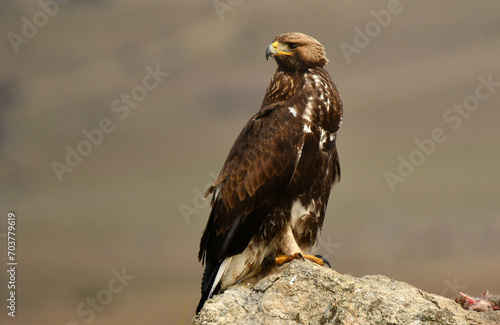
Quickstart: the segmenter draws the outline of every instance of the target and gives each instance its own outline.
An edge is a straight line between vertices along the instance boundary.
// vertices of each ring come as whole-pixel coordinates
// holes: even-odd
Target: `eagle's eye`
[[[297,48],[297,44],[295,43],[289,43],[289,45],[288,45],[291,50],[292,48],[292,50]]]

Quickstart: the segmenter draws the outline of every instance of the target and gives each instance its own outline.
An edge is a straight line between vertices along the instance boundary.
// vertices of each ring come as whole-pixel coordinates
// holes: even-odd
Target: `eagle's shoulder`
[[[205,196],[212,194],[212,208],[207,225],[200,244],[199,258],[203,261],[205,257],[211,258],[215,254],[221,258],[232,252],[238,253],[244,249],[253,234],[251,229],[259,227],[268,210],[276,205],[281,194],[285,192],[293,176],[302,148],[304,135],[299,124],[293,121],[289,112],[283,105],[275,105],[262,109],[249,120],[237,138],[232,147],[218,177],[205,194]]]
[[[206,194],[214,193],[217,187],[220,197],[227,209],[233,209],[238,205],[247,202],[252,202],[255,208],[264,203],[268,203],[273,200],[273,195],[265,195],[258,193],[261,191],[265,192],[265,185],[272,186],[274,192],[278,193],[284,188],[276,188],[277,185],[286,186],[294,170],[294,166],[303,136],[300,124],[294,121],[289,109],[284,103],[265,106],[248,121],[234,143],[218,177]],[[272,179],[272,184],[266,184]],[[280,178],[284,181],[276,181]]]

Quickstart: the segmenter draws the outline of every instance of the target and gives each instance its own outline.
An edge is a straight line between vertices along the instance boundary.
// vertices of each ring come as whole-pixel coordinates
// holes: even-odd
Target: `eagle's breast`
[[[297,148],[299,154],[292,184],[292,190],[295,194],[292,200],[288,202],[288,210],[290,226],[299,246],[303,248],[311,247],[316,242],[318,233],[322,226],[330,190],[338,174],[337,166],[338,158],[335,147],[336,133],[340,126],[342,119],[342,108],[339,97],[335,87],[325,70],[309,69],[303,75],[302,90],[297,92],[295,96],[289,100],[293,102],[284,113],[301,125],[304,140]]]
[[[288,107],[288,112],[302,124],[302,129],[304,133],[312,133],[317,140],[319,150],[325,154],[331,153],[335,142],[336,133],[342,121],[342,114],[339,103],[338,94],[333,94],[334,86],[329,78],[323,71],[313,70],[309,69],[303,76],[304,80],[303,86],[303,90],[297,98],[293,101],[294,105]]]

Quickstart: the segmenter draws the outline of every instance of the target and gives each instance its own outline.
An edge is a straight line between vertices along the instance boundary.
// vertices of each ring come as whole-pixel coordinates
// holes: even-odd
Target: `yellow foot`
[[[329,267],[330,266],[329,262],[321,257],[322,256],[316,256],[298,253],[296,253],[292,255],[278,255],[275,259],[275,264],[280,266],[286,263],[298,258],[303,259],[301,260],[307,259],[313,262],[322,266],[326,263]]]

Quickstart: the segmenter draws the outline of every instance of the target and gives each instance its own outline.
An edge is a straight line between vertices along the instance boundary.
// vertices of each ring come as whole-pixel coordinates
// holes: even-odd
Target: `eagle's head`
[[[328,62],[324,48],[316,39],[302,33],[287,33],[276,36],[272,43],[266,48],[266,60],[270,56],[274,57],[279,67],[286,70],[298,70],[325,66]]]

